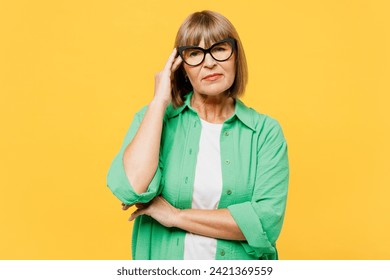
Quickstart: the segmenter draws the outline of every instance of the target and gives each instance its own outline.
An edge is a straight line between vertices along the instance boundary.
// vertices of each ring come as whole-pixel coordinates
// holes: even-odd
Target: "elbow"
[[[150,182],[151,181],[147,182],[144,177],[135,175],[129,174],[126,173],[127,178],[134,191],[136,194],[140,194],[146,192],[147,189]]]
[[[124,167],[122,159],[121,154],[119,154],[112,163],[108,172],[106,181],[108,187],[111,191],[118,199],[127,204],[131,204],[139,202],[143,203],[149,201],[153,197],[154,193],[158,191],[160,178],[160,173],[153,177],[153,175],[149,181],[145,180],[148,179],[135,169],[127,169],[132,172],[127,172]],[[149,192],[149,188],[151,189]]]
[[[125,173],[128,181],[130,185],[133,189],[136,194],[141,194],[147,191],[148,188],[150,184],[153,179],[155,172],[156,174],[157,166],[152,173],[150,169],[144,170],[146,169],[141,169],[136,166],[134,166],[130,168],[128,166],[124,165]]]
[[[264,222],[263,225],[264,233],[267,238],[271,244],[275,244],[279,236],[282,229],[284,219],[284,215],[282,214],[280,215],[276,215],[269,221],[273,221],[271,222]]]
[[[122,160],[122,162],[125,174],[129,183],[133,189],[136,194],[141,194],[147,191],[148,187],[152,180],[155,174],[157,169],[157,165],[149,162],[145,162],[141,159],[137,160],[132,159],[132,160],[128,159],[125,154]]]

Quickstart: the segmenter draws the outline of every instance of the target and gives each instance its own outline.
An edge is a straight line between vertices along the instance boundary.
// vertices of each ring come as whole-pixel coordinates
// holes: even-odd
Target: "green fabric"
[[[223,123],[220,142],[223,188],[218,208],[228,208],[247,240],[242,242],[218,239],[217,244],[216,259],[241,259],[277,259],[278,255],[275,244],[281,229],[285,212],[289,174],[286,142],[279,123],[270,117],[259,113],[245,106],[240,100],[236,100],[235,113]],[[135,193],[125,174],[122,161],[124,151],[134,136],[146,111],[146,107],[136,114],[118,154],[113,161],[107,176],[107,183],[112,192],[124,203],[129,204],[140,202],[145,203],[160,194],[175,207],[182,209],[191,208],[195,171],[201,128],[200,120],[197,113],[190,105],[191,94],[189,94],[184,105],[175,109],[171,105],[167,108],[163,122],[163,130],[161,142],[159,166],[146,192],[142,194]],[[132,252],[133,259],[183,259],[185,231],[177,228],[166,228],[147,215],[136,218],[133,229]]]

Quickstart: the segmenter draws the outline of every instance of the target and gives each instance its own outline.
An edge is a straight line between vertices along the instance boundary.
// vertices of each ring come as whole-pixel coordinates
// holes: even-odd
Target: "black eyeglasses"
[[[210,47],[208,49],[204,49],[200,47],[196,46],[186,46],[178,47],[178,52],[181,57],[185,63],[191,66],[196,66],[201,64],[204,60],[207,53],[210,53],[213,59],[219,62],[227,61],[232,55],[236,46],[236,40],[232,38],[227,38],[214,44]]]

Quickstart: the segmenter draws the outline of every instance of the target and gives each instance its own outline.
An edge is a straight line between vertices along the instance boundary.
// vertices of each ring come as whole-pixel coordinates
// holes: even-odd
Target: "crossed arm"
[[[170,204],[162,197],[158,196],[153,199],[149,204],[136,204],[137,209],[132,213],[129,219],[131,221],[140,215],[146,215],[150,216],[161,224],[167,227],[176,227],[195,234],[221,239],[234,240],[244,240],[246,239],[231,215],[228,209],[205,210],[197,209],[189,209],[181,210],[174,207]],[[122,204],[122,209],[126,210],[131,206]]]

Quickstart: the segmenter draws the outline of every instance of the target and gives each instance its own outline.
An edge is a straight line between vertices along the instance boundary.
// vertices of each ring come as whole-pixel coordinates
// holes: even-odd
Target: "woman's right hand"
[[[172,52],[167,61],[162,71],[155,74],[155,84],[154,97],[154,101],[161,102],[166,106],[170,103],[172,98],[171,93],[172,88],[171,85],[173,74],[179,67],[182,62],[182,58],[179,56],[176,57],[177,52],[176,47]]]

